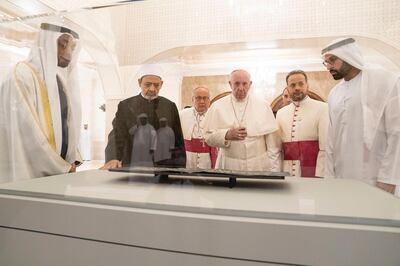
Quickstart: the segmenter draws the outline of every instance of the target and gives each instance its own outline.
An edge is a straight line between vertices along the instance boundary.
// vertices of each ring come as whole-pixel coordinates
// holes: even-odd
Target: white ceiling
[[[226,43],[211,45],[195,45],[171,48],[152,55],[143,61],[147,62],[157,62],[195,64],[217,64],[221,62],[225,63],[241,61],[256,61],[260,58],[267,58],[270,63],[285,64],[289,61],[300,65],[304,63],[311,64],[320,64],[319,55],[320,47],[330,39],[322,36],[321,38],[299,38],[295,43],[290,40],[281,40],[260,42],[238,43]],[[26,47],[33,41],[39,21],[31,18],[35,17],[44,18],[48,15],[54,14],[58,15],[79,13],[88,15],[93,13],[85,13],[81,11],[112,4],[124,4],[121,2],[136,2],[134,1],[96,0],[2,0],[0,4],[0,43],[14,45],[18,47]],[[107,25],[91,25],[93,30],[103,31],[103,39],[99,38],[100,43],[109,42],[111,47],[115,42],[115,52],[121,65],[144,63],[138,62],[128,56],[135,46],[135,39],[127,39],[123,30],[129,30],[128,25],[135,24],[135,16],[128,12],[124,5],[117,8],[109,8],[107,13],[110,17]],[[381,53],[390,47],[384,47],[372,40],[371,47],[381,46]],[[377,51],[372,49],[368,50],[370,57],[379,57]],[[363,43],[368,43],[367,38],[362,38]],[[398,50],[397,53],[390,53],[400,58]],[[105,31],[104,27],[110,27],[109,31]]]

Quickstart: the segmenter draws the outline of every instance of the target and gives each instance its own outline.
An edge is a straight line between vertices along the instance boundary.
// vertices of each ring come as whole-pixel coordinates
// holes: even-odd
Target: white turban
[[[164,73],[162,68],[161,67],[161,66],[154,64],[144,64],[146,65],[142,65],[142,66],[138,71],[136,75],[138,78],[139,79],[143,77],[148,75],[152,75],[160,77],[162,80],[163,73]]]
[[[359,47],[355,42],[354,38],[340,38],[335,40],[323,49],[321,53],[323,58],[327,54],[334,55],[356,68],[362,70],[365,64],[363,56]]]

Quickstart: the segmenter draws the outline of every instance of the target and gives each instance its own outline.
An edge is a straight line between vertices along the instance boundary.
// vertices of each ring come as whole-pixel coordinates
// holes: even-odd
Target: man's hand
[[[110,160],[101,167],[100,170],[106,170],[114,168],[118,168],[122,167],[122,162],[118,160]]]
[[[396,185],[384,183],[378,181],[376,184],[377,187],[383,190],[392,194],[394,194],[396,187]]]
[[[228,140],[234,141],[237,140],[243,140],[246,138],[247,134],[246,128],[242,127],[237,127],[239,128],[232,128],[228,130],[225,136],[225,139]]]
[[[69,171],[69,173],[73,173],[76,172],[76,165],[77,164],[73,163],[72,162],[71,167]]]

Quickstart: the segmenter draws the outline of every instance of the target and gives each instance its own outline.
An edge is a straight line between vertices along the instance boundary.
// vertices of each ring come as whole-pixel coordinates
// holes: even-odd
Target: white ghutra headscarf
[[[340,38],[333,41],[322,50],[322,58],[328,54],[336,56],[347,63],[361,70],[362,77],[361,86],[361,97],[363,116],[363,122],[364,142],[367,148],[370,150],[378,130],[379,123],[383,115],[387,102],[391,99],[387,96],[390,95],[400,77],[399,73],[393,73],[386,70],[377,65],[367,64],[364,60],[361,50],[353,38]]]
[[[80,49],[79,36],[76,32],[64,27],[46,23],[42,23],[36,42],[32,48],[27,61],[38,69],[39,74],[46,84],[51,109],[57,152],[60,153],[62,136],[61,115],[58,87],[56,77],[57,74],[62,81],[69,103],[68,125],[70,136],[68,141],[69,145],[67,156],[72,160],[76,160],[75,156],[76,148],[79,142],[80,127],[81,121],[81,108],[80,91],[78,79],[77,62]],[[75,41],[76,45],[72,55],[71,60],[68,66],[64,68],[58,67],[57,39],[64,34],[69,34]]]
[[[19,180],[58,174],[67,173],[71,168],[71,164],[80,159],[77,148],[78,144],[81,119],[81,107],[76,64],[79,50],[78,34],[66,28],[60,26],[44,23],[41,27],[36,41],[27,60],[19,63],[11,70],[0,86],[0,146],[2,150],[0,154],[0,182]],[[59,90],[57,82],[57,75],[62,82],[68,105],[68,149],[65,160],[60,155],[62,143],[62,125]],[[67,34],[73,37],[76,45],[71,57],[71,61],[66,68],[58,67],[58,38],[63,34]]]

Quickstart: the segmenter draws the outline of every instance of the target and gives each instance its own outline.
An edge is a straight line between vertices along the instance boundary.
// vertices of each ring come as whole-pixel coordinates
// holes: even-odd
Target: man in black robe
[[[147,115],[148,121],[157,131],[160,127],[160,118],[166,118],[175,135],[175,148],[172,150],[171,159],[153,163],[155,166],[166,167],[185,167],[186,163],[186,159],[183,136],[177,107],[173,102],[163,97],[158,95],[163,83],[162,78],[158,75],[150,73],[141,76],[138,81],[141,91],[139,95],[127,99],[120,102],[114,119],[112,123],[113,128],[108,137],[108,143],[105,152],[105,156],[106,162],[102,169],[118,168],[124,166],[130,166],[132,163],[131,158],[132,152],[144,152],[142,151],[133,151],[133,139],[129,133],[129,129],[133,127],[137,122],[137,116],[144,113]]]

